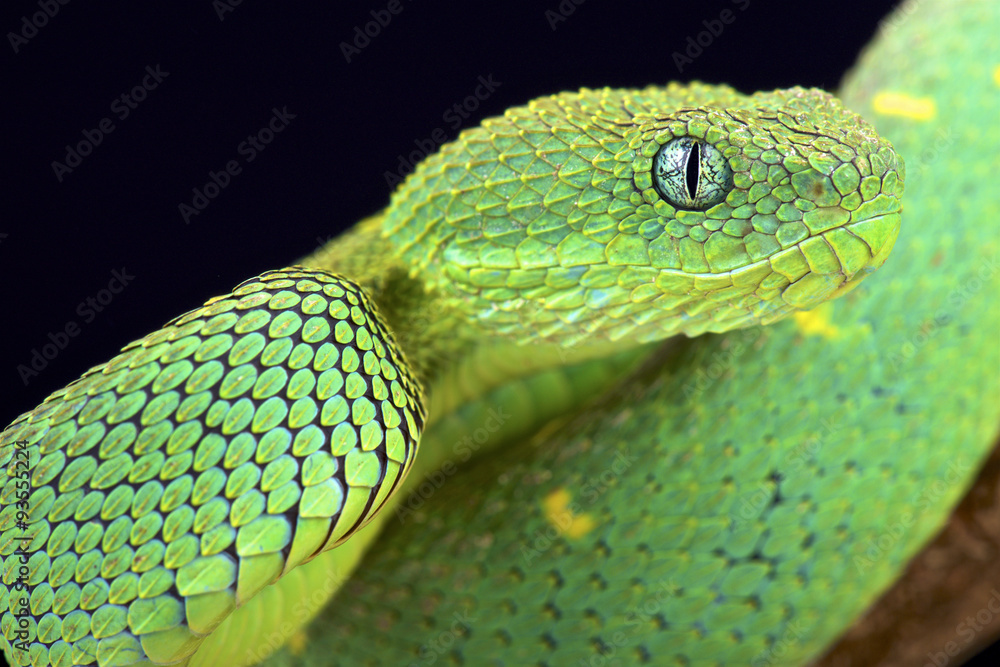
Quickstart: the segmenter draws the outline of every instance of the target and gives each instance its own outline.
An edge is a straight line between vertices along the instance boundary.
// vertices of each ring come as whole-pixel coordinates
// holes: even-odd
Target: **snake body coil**
[[[959,207],[940,205],[979,188],[983,146],[1000,144],[996,133],[955,139],[966,164],[919,163],[920,194],[907,200],[907,224],[901,227],[902,159],[870,125],[825,92],[797,88],[751,95],[697,83],[641,89],[584,90],[540,98],[465,132],[421,163],[394,195],[389,207],[297,266],[263,274],[141,339],[27,413],[0,434],[0,460],[7,472],[0,494],[0,627],[4,654],[17,665],[249,664],[285,644],[266,664],[540,663],[759,664],[812,659],[870,603],[943,520],[985,451],[1000,415],[985,400],[999,356],[976,335],[984,323],[1000,324],[996,308],[973,311],[983,291],[966,290],[968,308],[949,307],[951,297],[998,248]],[[960,77],[883,77],[870,57],[845,94],[908,152],[930,140],[936,127],[893,112],[924,93],[972,126],[955,100],[991,76],[981,63]],[[921,481],[938,478],[957,459],[967,469],[890,548],[872,556],[866,547],[919,505]],[[987,38],[972,10],[996,13],[988,3],[969,3],[965,11],[937,17],[966,40],[956,59],[982,51]],[[918,358],[892,356],[929,321],[952,329],[924,345]],[[726,332],[655,352],[647,345],[673,335]],[[402,500],[424,480],[441,480],[416,506]],[[856,289],[908,235],[871,288]],[[944,388],[943,376],[961,364],[968,385]],[[997,203],[977,203],[976,212],[997,217]],[[622,381],[627,392],[592,400]]]

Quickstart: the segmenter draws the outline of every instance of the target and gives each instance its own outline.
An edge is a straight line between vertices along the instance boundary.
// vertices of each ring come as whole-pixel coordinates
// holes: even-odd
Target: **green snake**
[[[356,665],[799,664],[816,658],[894,581],[966,491],[997,433],[1000,310],[997,305],[1000,206],[990,184],[1000,143],[1000,59],[989,60],[998,5],[924,2],[873,41],[837,98],[801,88],[743,95],[725,86],[698,84],[590,90],[539,98],[468,130],[422,162],[393,195],[389,207],[296,265],[259,275],[141,339],[20,417],[0,435],[0,460],[7,472],[0,494],[2,648],[10,664]]]

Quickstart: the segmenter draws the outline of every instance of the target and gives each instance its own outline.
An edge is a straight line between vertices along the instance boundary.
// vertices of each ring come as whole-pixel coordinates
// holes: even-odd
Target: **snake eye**
[[[705,210],[723,201],[733,186],[733,175],[731,167],[720,151],[711,145],[692,137],[685,136],[674,139],[663,145],[656,154],[653,165],[654,183],[659,194],[676,208],[691,210]]]

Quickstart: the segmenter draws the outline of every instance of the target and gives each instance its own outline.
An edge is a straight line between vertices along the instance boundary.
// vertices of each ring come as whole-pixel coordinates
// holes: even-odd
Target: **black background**
[[[453,139],[458,133],[444,113],[474,93],[481,77],[500,83],[471,113],[463,128],[539,95],[585,86],[639,86],[672,80],[726,82],[743,91],[800,85],[834,89],[894,3],[887,0],[787,3],[754,0],[642,4],[597,0],[563,0],[564,19],[553,24],[560,0],[531,3],[451,3],[398,0],[403,10],[347,62],[340,46],[389,2],[312,3],[198,2],[152,8],[143,3],[116,4],[69,2],[14,53],[8,33],[22,31],[22,18],[40,11],[35,1],[5,2],[0,22],[3,33],[2,129],[4,180],[0,230],[3,339],[0,361],[0,421],[6,424],[93,365],[106,361],[124,344],[161,326],[166,320],[266,269],[279,268],[316,249],[323,241],[386,204],[390,190],[383,175],[439,128]],[[208,179],[235,158],[243,170],[187,225],[178,210]],[[57,181],[52,165],[106,117],[116,126],[73,171]],[[17,370],[72,320],[81,330],[26,386]],[[238,144],[265,126],[276,107],[296,116],[251,163],[238,153]],[[672,58],[727,8],[736,18],[680,73]],[[142,82],[147,66],[170,73],[123,121],[111,107],[113,100]],[[135,278],[87,323],[77,305],[106,287],[116,269]]]

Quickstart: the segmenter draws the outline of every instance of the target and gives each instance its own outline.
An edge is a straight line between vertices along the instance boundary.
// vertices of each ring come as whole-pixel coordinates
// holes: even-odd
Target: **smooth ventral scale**
[[[27,642],[32,665],[129,664],[144,658],[163,664],[185,659],[228,614],[297,565],[342,542],[368,521],[403,481],[413,461],[424,418],[420,388],[371,303],[356,284],[329,273],[294,267],[265,273],[129,345],[109,363],[94,368],[20,418],[0,435],[0,462],[7,472],[0,492],[4,595],[0,602],[4,643]],[[26,559],[28,599],[14,586]],[[29,490],[25,515],[18,516],[18,491]],[[28,459],[28,484],[22,471],[25,451]]]

